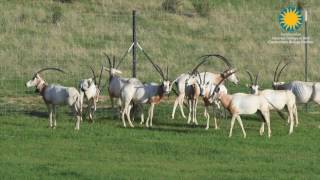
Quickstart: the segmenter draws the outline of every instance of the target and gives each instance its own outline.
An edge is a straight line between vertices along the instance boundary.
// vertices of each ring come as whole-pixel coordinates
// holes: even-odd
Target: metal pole
[[[308,47],[307,40],[308,36],[307,32],[308,34],[307,27],[307,10],[305,10],[305,41],[304,39],[305,47],[305,82],[309,81],[308,80]],[[306,103],[305,108],[306,112],[308,110],[308,106]]]
[[[132,55],[133,59],[132,60],[132,77],[136,77],[136,48],[137,44],[136,33],[136,12],[134,9],[132,12],[132,34],[133,32],[132,41],[133,42]]]

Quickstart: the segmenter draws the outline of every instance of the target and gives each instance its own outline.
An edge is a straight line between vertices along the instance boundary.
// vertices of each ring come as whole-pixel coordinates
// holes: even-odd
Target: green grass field
[[[44,109],[23,114],[1,116],[0,123],[0,137],[1,141],[0,156],[0,179],[106,179],[110,178],[117,179],[249,179],[320,179],[320,170],[318,165],[320,148],[319,144],[320,124],[318,119],[319,113],[300,113],[300,126],[294,129],[293,135],[287,135],[288,127],[284,120],[280,119],[278,115],[272,113],[272,138],[258,136],[260,121],[254,116],[244,116],[243,120],[247,135],[246,139],[242,138],[242,132],[236,123],[233,138],[227,137],[230,124],[230,120],[219,120],[220,130],[212,128],[207,131],[203,130],[205,122],[201,111],[198,117],[200,127],[187,126],[185,121],[178,114],[176,120],[171,120],[168,115],[171,111],[171,104],[165,103],[156,108],[154,127],[150,129],[139,126],[137,121],[133,123],[137,126],[133,129],[123,128],[120,120],[112,115],[113,110],[106,108],[99,108],[95,123],[91,124],[84,122],[81,126],[80,131],[73,131],[74,123],[64,110],[60,111],[58,117],[58,126],[55,130],[47,129],[47,118]]]
[[[283,59],[293,62],[283,76],[283,80],[303,80],[304,45],[271,45],[266,42],[274,36],[280,36],[280,31],[276,21],[279,9],[289,1],[281,0],[242,0],[210,0],[211,11],[207,17],[198,16],[192,5],[192,0],[184,0],[180,11],[176,14],[169,13],[161,9],[162,0],[116,0],[75,0],[71,3],[61,3],[57,0],[30,1],[26,0],[12,0],[0,2],[0,179],[300,179],[320,179],[319,155],[320,149],[319,138],[320,132],[319,107],[311,104],[307,113],[302,106],[299,106],[300,125],[292,135],[288,136],[288,125],[274,112],[271,116],[272,137],[259,136],[260,120],[255,116],[242,116],[247,135],[245,140],[237,123],[232,138],[228,138],[230,118],[219,120],[220,130],[213,130],[213,121],[208,131],[204,130],[205,122],[201,103],[198,113],[199,126],[188,126],[177,110],[175,121],[170,119],[174,95],[155,108],[154,127],[149,129],[139,126],[136,119],[134,129],[122,127],[122,123],[116,115],[116,111],[110,108],[110,102],[105,91],[99,104],[94,123],[82,122],[80,131],[74,131],[74,122],[67,108],[59,108],[56,130],[47,129],[47,111],[40,97],[34,93],[34,89],[26,89],[25,84],[37,69],[49,66],[56,66],[68,71],[67,75],[50,72],[43,74],[46,81],[71,86],[78,86],[79,80],[91,76],[88,65],[92,63],[97,70],[105,60],[103,52],[116,55],[118,59],[131,44],[131,9],[137,9],[138,39],[140,43],[154,60],[163,67],[169,65],[171,79],[189,70],[196,64],[195,59],[201,55],[209,53],[219,53],[229,58],[238,70],[237,75],[240,79],[240,87],[227,84],[230,92],[247,92],[245,85],[249,80],[244,70],[249,69],[260,74],[262,88],[270,88],[276,63]],[[319,81],[319,23],[320,1],[312,0],[305,0],[305,6],[309,11],[309,35],[314,42],[309,47],[309,80]],[[147,82],[158,82],[160,78],[154,71],[142,54],[138,52],[138,78]],[[219,62],[211,62],[200,69],[216,72],[222,71],[223,65]],[[129,56],[121,67],[124,76],[131,76]],[[108,78],[105,73],[103,77],[104,84]],[[305,33],[303,28],[299,33]]]

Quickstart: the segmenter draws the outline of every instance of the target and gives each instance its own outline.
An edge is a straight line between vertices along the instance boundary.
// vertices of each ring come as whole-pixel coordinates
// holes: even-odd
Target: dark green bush
[[[54,25],[55,24],[59,23],[61,20],[63,15],[62,10],[60,6],[55,6],[52,8],[52,12],[51,21]]]
[[[207,17],[209,15],[210,11],[210,5],[209,0],[192,0],[192,4],[194,8],[200,16],[205,17]]]

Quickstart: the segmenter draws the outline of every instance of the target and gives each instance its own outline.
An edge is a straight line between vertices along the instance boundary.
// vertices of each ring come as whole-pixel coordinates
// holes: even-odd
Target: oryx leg
[[[261,113],[263,117],[266,122],[268,130],[268,136],[270,139],[271,135],[271,128],[270,119],[270,115],[269,111],[263,111],[265,112],[261,112]]]
[[[186,119],[186,116],[185,116],[183,108],[185,95],[183,94],[181,98],[180,96],[179,102],[179,106],[181,114],[184,119]]]
[[[240,125],[241,129],[243,133],[244,138],[246,138],[246,133],[244,129],[242,121],[240,115],[238,115],[237,118],[238,122]]]
[[[53,115],[53,128],[56,128],[57,123],[56,122],[56,106],[54,105],[52,105]]]
[[[53,127],[52,116],[53,112],[53,108],[52,108],[51,104],[47,104],[48,111],[49,113],[49,117],[48,121],[49,121],[48,127],[51,128]]]
[[[217,122],[217,118],[215,108],[216,107],[212,106],[213,108],[214,118],[215,130],[218,130],[219,128]],[[220,109],[220,107],[217,108]],[[209,114],[208,113],[208,115],[209,115]]]
[[[295,127],[298,127],[299,122],[298,117],[297,107],[295,103],[294,105],[293,112],[294,113],[295,123]]]
[[[235,121],[237,115],[233,115],[231,120],[231,124],[230,128],[229,137],[232,137],[232,133]]]
[[[155,104],[152,103],[151,106],[151,112],[150,123],[150,127],[152,127],[153,120],[154,110]]]
[[[127,118],[129,125],[129,126],[133,128],[134,126],[132,123],[130,116],[131,108],[132,110],[132,105],[127,105],[129,106],[125,109]]]
[[[205,106],[205,116],[207,119],[207,124],[205,129],[208,130],[209,128],[209,124],[210,116],[208,112],[207,111],[207,106]]]
[[[292,106],[289,107],[287,106],[288,111],[290,119],[290,124],[289,135],[293,132],[294,118],[293,114],[294,114],[293,110],[294,112],[294,107]]]
[[[73,112],[76,117],[75,128],[75,130],[79,130],[80,128],[81,114],[81,110],[77,107],[77,103],[75,103],[72,107]]]
[[[148,127],[152,124],[148,122],[152,121],[152,117],[153,113],[152,115],[153,111],[152,113],[154,105],[153,103],[152,103],[149,108],[148,112],[148,116],[146,122],[146,127]]]
[[[261,125],[259,133],[261,137],[264,133],[264,129],[265,125],[264,119]]]
[[[193,104],[191,99],[188,100],[189,108],[188,121],[187,123],[190,124],[191,120],[192,110],[192,104]]]
[[[198,99],[197,97],[194,101],[193,110],[193,123],[194,121],[195,125],[198,125],[197,118],[196,114],[197,116],[197,107]]]

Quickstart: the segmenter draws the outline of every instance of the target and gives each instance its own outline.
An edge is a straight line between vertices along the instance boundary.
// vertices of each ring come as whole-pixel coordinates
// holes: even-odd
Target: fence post
[[[134,9],[132,12],[132,43],[133,41],[132,55],[133,59],[132,60],[132,77],[136,77],[136,48],[137,44],[136,33],[136,12]]]
[[[307,16],[308,14],[306,9],[305,11],[305,38],[303,42],[305,43],[305,82],[309,81],[308,80],[308,47],[307,40],[308,36],[307,32],[308,34],[307,27]],[[305,110],[308,111],[308,104],[305,105]]]

